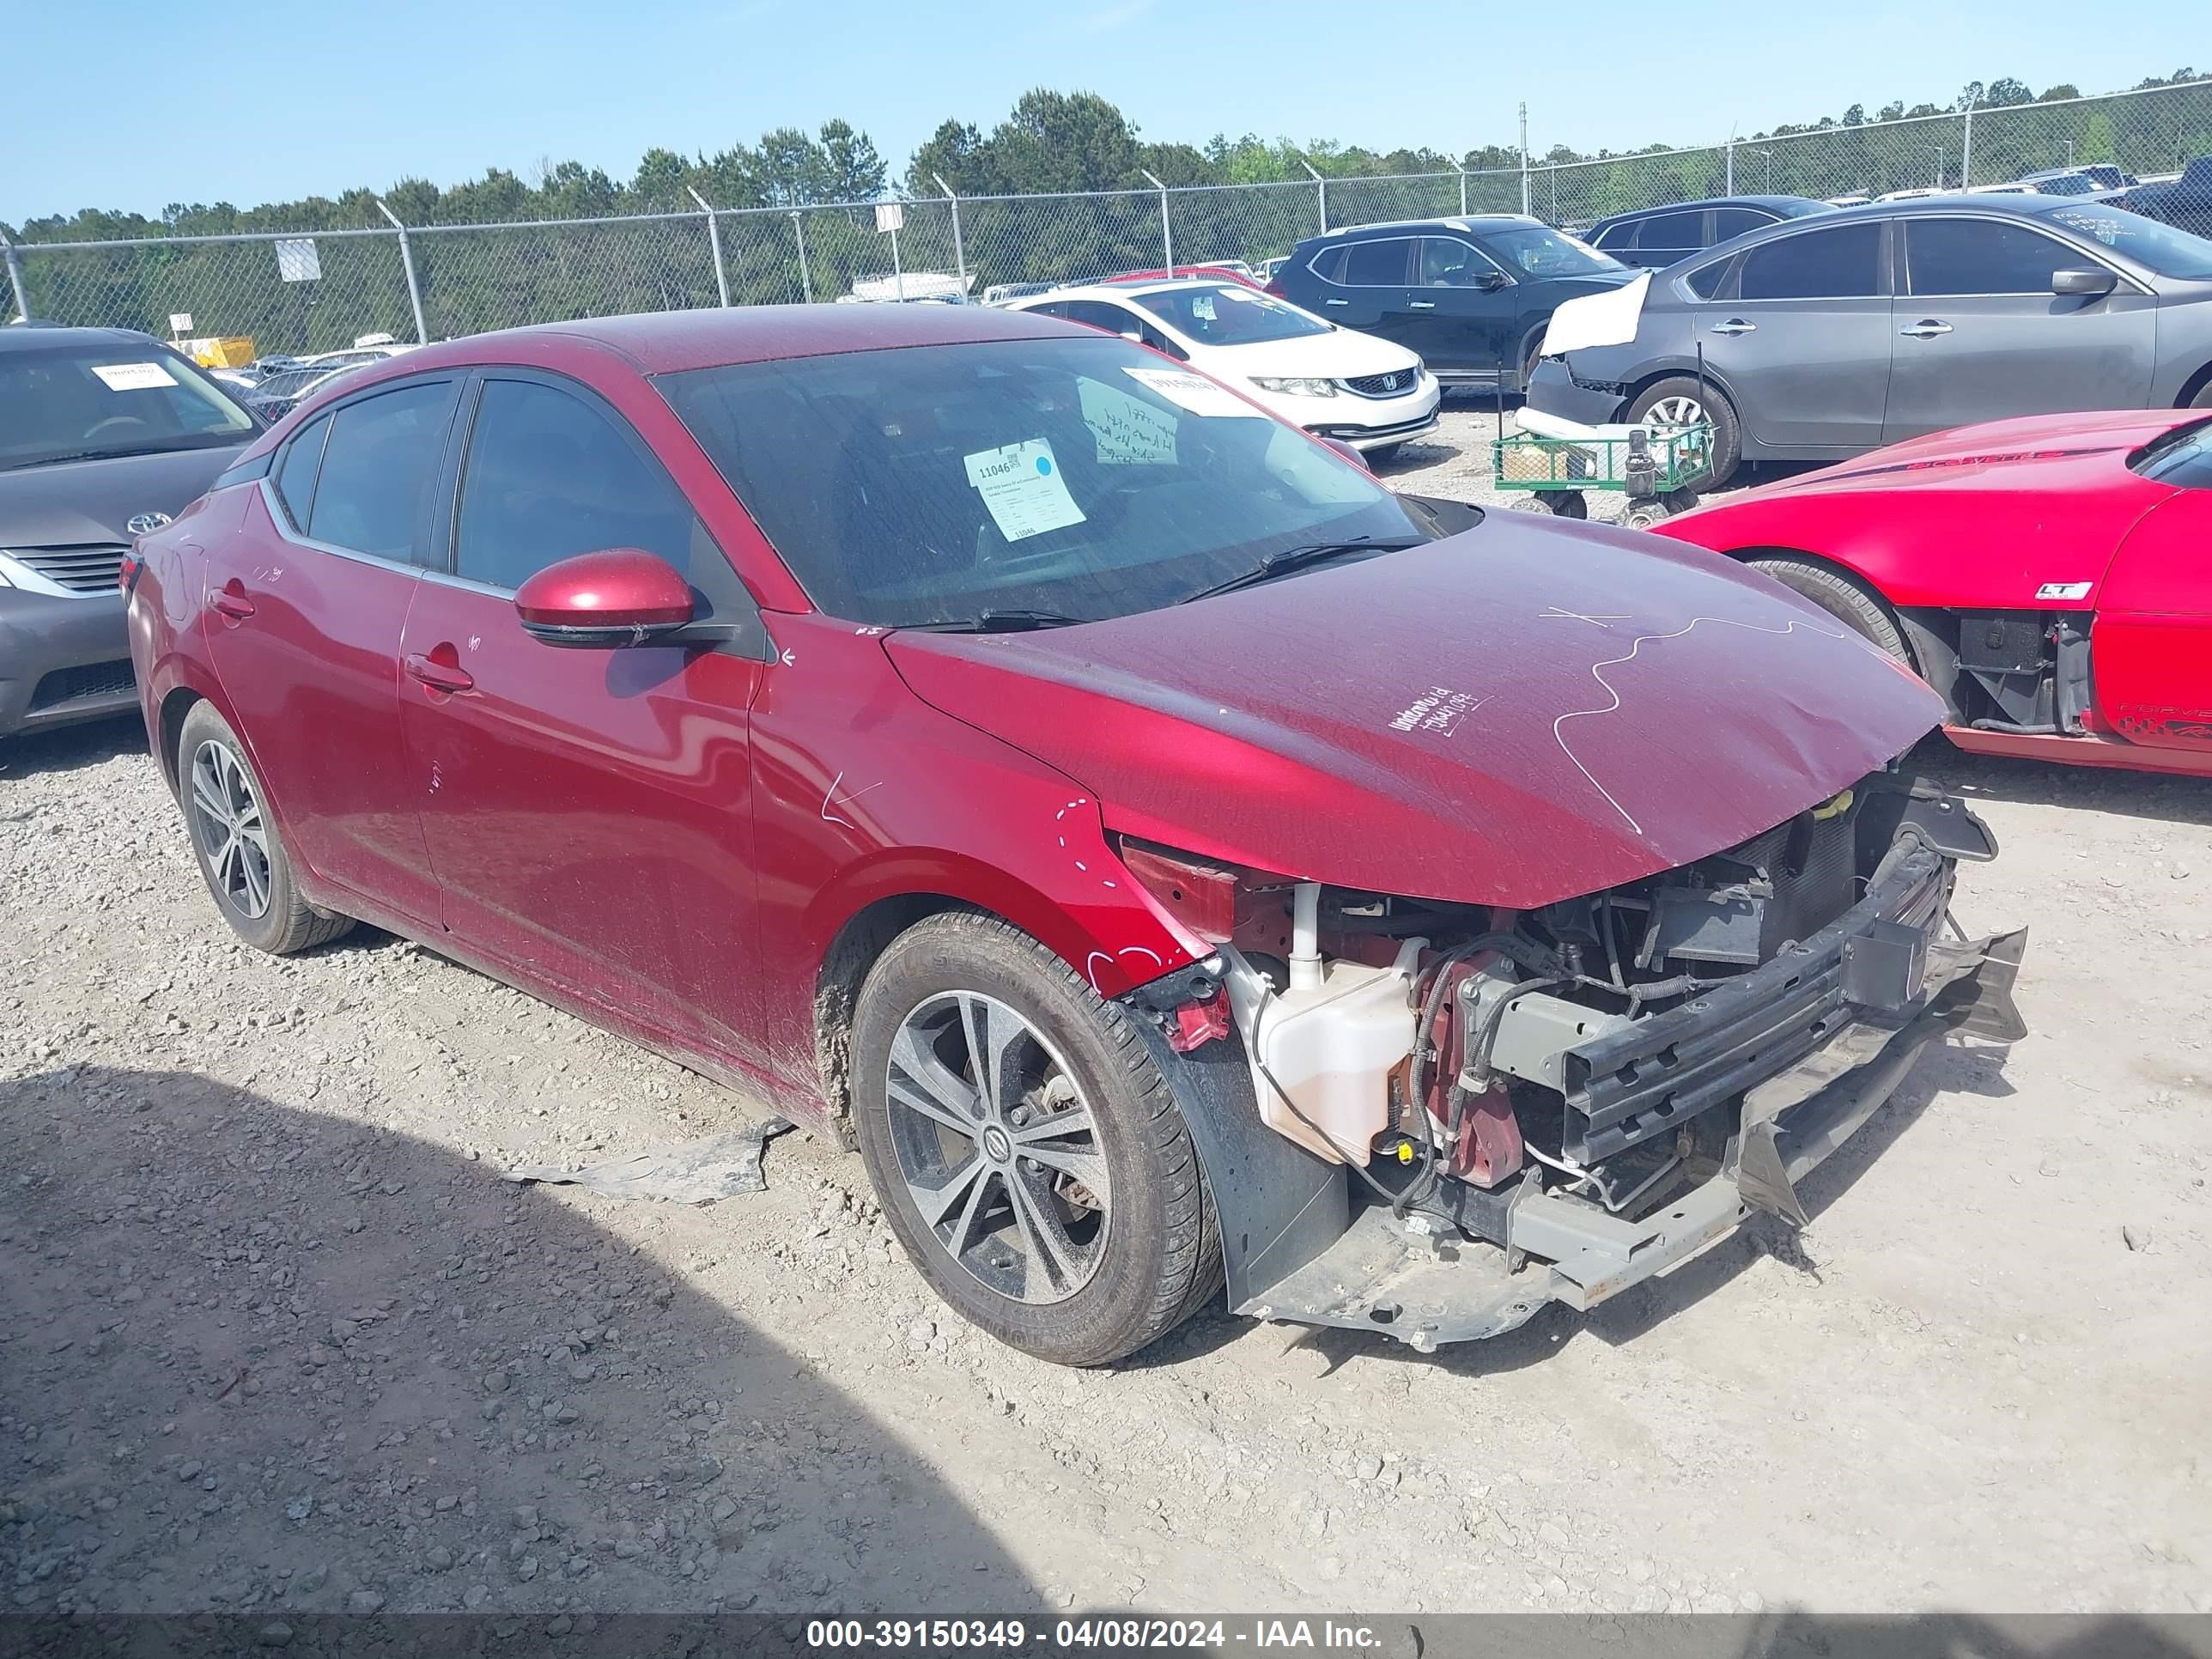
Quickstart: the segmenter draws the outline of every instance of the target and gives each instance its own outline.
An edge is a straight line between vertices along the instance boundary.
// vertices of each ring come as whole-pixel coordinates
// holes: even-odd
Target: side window
[[[1392,238],[1351,244],[1347,246],[1344,273],[1340,280],[1346,285],[1358,287],[1399,287],[1407,283],[1411,239]]]
[[[1595,245],[1602,250],[1615,251],[1630,247],[1634,244],[1638,226],[1638,222],[1629,221],[1608,226],[1597,238]]]
[[[1482,276],[1495,269],[1492,263],[1467,243],[1448,237],[1426,237],[1420,240],[1418,285],[1425,287],[1479,288]]]
[[[1638,246],[1644,251],[1694,252],[1707,245],[1704,232],[1705,214],[1701,210],[1663,215],[1644,221]]]
[[[1322,280],[1341,284],[1343,281],[1343,272],[1347,250],[1345,246],[1340,245],[1322,250],[1315,255],[1308,267]]]
[[[1079,301],[1068,302],[1063,314],[1070,320],[1115,334],[1141,331],[1142,325],[1133,315],[1117,306],[1104,301]]]
[[[483,386],[471,437],[462,487],[457,537],[457,572],[463,578],[503,589],[514,589],[537,571],[569,556],[617,548],[634,548],[656,554],[685,574],[690,572],[696,519],[688,502],[659,465],[647,459],[609,417],[573,393],[538,382],[494,380]]]
[[[276,477],[276,489],[295,529],[306,535],[316,480],[331,419],[325,415],[309,423],[289,442]]]
[[[1741,208],[1720,208],[1713,210],[1713,240],[1717,243],[1776,222],[1772,216],[1752,210]]]
[[[1739,291],[1744,301],[1877,297],[1884,292],[1880,273],[1881,223],[1865,222],[1794,234],[1755,247],[1745,253]]]
[[[404,386],[332,410],[319,481],[314,489],[307,533],[316,540],[390,560],[412,562],[416,552],[416,533],[429,484],[439,465],[454,386],[449,380]]]
[[[2082,265],[2087,257],[2025,226],[1991,221],[1958,219],[1915,219],[1905,225],[1908,271],[1913,295],[2050,295],[2054,270]]]

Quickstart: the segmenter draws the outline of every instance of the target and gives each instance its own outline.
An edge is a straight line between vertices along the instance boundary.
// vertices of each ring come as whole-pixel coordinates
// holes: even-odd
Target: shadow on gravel
[[[41,773],[66,773],[105,762],[121,754],[149,754],[144,726],[136,714],[128,712],[118,717],[22,736],[0,738],[0,792],[9,781]]]
[[[2202,827],[2212,826],[2212,780],[1965,753],[1940,737],[1930,737],[1917,748],[1913,757],[1933,775],[1962,795],[1970,806],[1978,799],[2093,809],[2139,818]]]
[[[1794,1228],[1771,1217],[1756,1214],[1732,1236],[1665,1276],[1632,1287],[1582,1316],[1553,1303],[1518,1329],[1486,1340],[1445,1346],[1429,1357],[1364,1333],[1317,1329],[1309,1345],[1328,1355],[1331,1372],[1356,1356],[1438,1368],[1454,1375],[1476,1377],[1511,1372],[1547,1359],[1571,1336],[1583,1330],[1611,1346],[1627,1343],[1693,1303],[1722,1291],[1763,1255],[1816,1279],[1819,1272]],[[1995,1048],[1965,1048],[1950,1041],[1924,1049],[1891,1099],[1829,1158],[1796,1185],[1813,1224],[1944,1094],[1968,1094],[2002,1098],[2014,1092],[2002,1073],[2006,1051]]]
[[[854,1401],[682,1278],[541,1189],[518,1187],[432,1144],[302,1110],[186,1073],[83,1068],[0,1082],[0,1613],[536,1611],[574,1617],[623,1611],[965,1611],[1039,1607],[1037,1593],[980,1522]]]

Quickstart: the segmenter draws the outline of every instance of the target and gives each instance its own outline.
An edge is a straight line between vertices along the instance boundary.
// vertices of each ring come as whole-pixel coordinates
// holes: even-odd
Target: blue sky
[[[88,5],[22,5],[6,29],[9,143],[0,177],[0,219],[93,206],[155,213],[171,201],[253,204],[418,175],[447,185],[498,165],[529,175],[541,159],[578,159],[623,178],[648,146],[713,152],[772,128],[842,117],[870,133],[896,173],[912,147],[949,115],[989,126],[1030,86],[1097,91],[1125,109],[1148,140],[1200,142],[1218,131],[1449,149],[1514,140],[1516,103],[1528,101],[1532,146],[1701,143],[1894,98],[1948,104],[1966,81],[2001,76],[2105,91],[2190,63],[2212,71],[2212,38],[2197,0],[2134,0],[2124,29],[2099,12],[2059,0],[1928,0],[1681,9],[1652,1],[1492,5],[1462,0],[743,0],[678,5],[661,0],[396,0],[356,7],[270,0],[94,0]]]

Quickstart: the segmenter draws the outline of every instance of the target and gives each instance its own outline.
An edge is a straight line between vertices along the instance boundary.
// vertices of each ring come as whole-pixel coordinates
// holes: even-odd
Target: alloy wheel
[[[228,743],[209,738],[196,750],[190,769],[191,829],[196,844],[224,901],[248,920],[259,920],[270,908],[271,886],[267,823],[263,805],[242,760]]]
[[[988,995],[963,990],[931,995],[906,1015],[891,1045],[886,1091],[890,1127],[900,1178],[939,1249],[987,1288],[1009,1299],[1034,1305],[1065,1302],[1091,1282],[1103,1261],[1109,1218],[1110,1177],[1092,1108],[1061,1054],[1016,1010]]]
[[[1662,427],[1686,427],[1703,422],[1707,418],[1706,411],[1696,398],[1685,396],[1674,396],[1658,399],[1647,409],[1644,420],[1650,424]]]

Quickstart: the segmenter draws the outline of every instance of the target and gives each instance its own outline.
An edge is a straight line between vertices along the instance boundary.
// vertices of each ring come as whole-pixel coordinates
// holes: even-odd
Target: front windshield
[[[1485,232],[1481,239],[1487,250],[1528,276],[1543,277],[1584,276],[1626,270],[1622,263],[1581,241],[1543,226],[1534,225]]]
[[[1165,289],[1133,296],[1136,303],[1188,339],[1211,346],[1232,346],[1273,342],[1328,333],[1329,325],[1257,290],[1237,283]]]
[[[725,366],[659,376],[655,382],[817,605],[833,616],[882,627],[973,622],[985,611],[1036,611],[1086,620],[1138,613],[1182,600],[1292,548],[1365,540],[1383,545],[1431,539],[1434,532],[1368,474],[1208,380],[1115,337],[1090,337],[896,349]]]
[[[2069,205],[2047,214],[2049,222],[2067,228],[2166,276],[2191,280],[2212,280],[2212,240],[2126,210],[2101,204]]]
[[[241,442],[258,429],[255,422],[217,386],[174,353],[149,341],[143,343],[68,340],[48,346],[9,344],[0,351],[0,471],[75,459],[226,446]]]
[[[2212,419],[2179,427],[2143,447],[2130,458],[2130,468],[2144,477],[2178,488],[2212,490]]]

